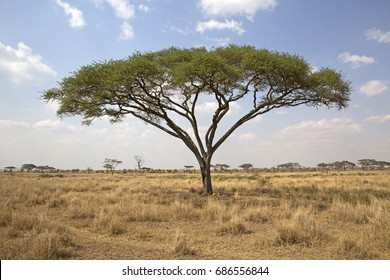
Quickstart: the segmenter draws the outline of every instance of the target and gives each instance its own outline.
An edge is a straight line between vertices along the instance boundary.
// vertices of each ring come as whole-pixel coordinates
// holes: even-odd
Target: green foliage
[[[258,50],[253,47],[232,45],[209,51],[204,48],[182,49],[172,48],[150,53],[135,53],[126,59],[97,62],[82,67],[59,83],[59,87],[45,91],[41,97],[46,101],[58,101],[60,105],[58,115],[62,117],[77,115],[83,115],[85,124],[89,124],[94,118],[108,115],[113,122],[120,121],[127,113],[154,122],[165,117],[164,112],[175,105],[173,96],[189,101],[191,95],[202,93],[211,94],[217,92],[232,101],[238,100],[243,95],[253,93],[256,101],[254,107],[261,105],[294,106],[300,104],[334,106],[338,108],[346,107],[349,99],[350,85],[343,78],[341,74],[331,69],[325,69],[312,73],[309,64],[301,57],[284,53],[273,52],[263,49]]]
[[[363,169],[370,169],[370,168],[374,169],[379,168],[383,168],[390,167],[390,162],[382,161],[378,161],[374,159],[362,159],[358,161],[358,164],[362,166]]]
[[[278,170],[279,169],[292,171],[291,172],[294,170],[302,168],[302,167],[299,163],[295,162],[290,162],[288,163],[277,165]]]
[[[241,168],[245,170],[247,173],[252,167],[253,169],[253,165],[250,163],[246,163],[239,166],[239,168]]]
[[[37,166],[33,164],[23,164],[20,169],[23,171],[23,170],[27,170],[29,172],[34,169],[38,167]]]

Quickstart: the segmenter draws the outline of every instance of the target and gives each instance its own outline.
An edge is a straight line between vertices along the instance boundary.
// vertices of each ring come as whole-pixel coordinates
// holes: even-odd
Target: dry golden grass
[[[222,174],[213,174],[215,195],[207,197],[199,195],[196,191],[200,184],[200,178],[198,174],[79,174],[54,174],[43,177],[35,173],[0,173],[0,259],[7,259],[390,259],[390,173],[386,171],[353,171],[329,173],[284,173],[254,174],[250,173]]]

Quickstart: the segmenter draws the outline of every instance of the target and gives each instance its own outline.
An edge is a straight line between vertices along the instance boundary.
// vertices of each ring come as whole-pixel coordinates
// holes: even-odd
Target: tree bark
[[[209,195],[213,194],[213,190],[211,176],[211,159],[205,159],[200,166],[201,173],[202,177],[202,182],[203,186],[202,189],[202,193],[205,195]]]

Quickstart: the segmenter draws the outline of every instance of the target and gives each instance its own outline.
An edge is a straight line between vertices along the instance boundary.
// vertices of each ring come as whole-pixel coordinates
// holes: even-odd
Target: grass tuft
[[[192,256],[196,255],[196,250],[190,246],[188,240],[187,235],[180,231],[179,230],[176,234],[176,236],[173,250],[175,254],[181,256],[185,256],[192,255]]]
[[[253,233],[253,231],[247,228],[247,227],[243,222],[237,221],[231,221],[219,227],[216,231],[217,235],[223,236],[224,235],[242,235],[249,234]]]

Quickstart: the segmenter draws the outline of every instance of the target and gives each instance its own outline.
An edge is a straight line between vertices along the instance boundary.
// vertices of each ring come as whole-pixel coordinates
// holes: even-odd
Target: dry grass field
[[[89,174],[50,174],[43,176],[37,173],[17,172],[0,174],[0,259],[7,259],[390,259],[390,171],[351,171],[350,172],[308,173],[253,173],[213,174],[213,181],[216,194],[209,197],[199,195],[200,176],[196,174]]]

